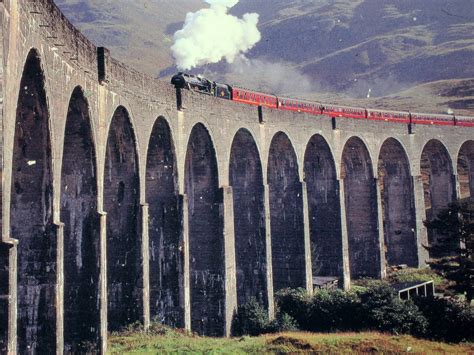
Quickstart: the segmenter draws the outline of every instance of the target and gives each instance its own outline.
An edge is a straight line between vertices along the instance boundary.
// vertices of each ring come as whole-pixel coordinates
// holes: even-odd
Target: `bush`
[[[427,320],[422,313],[413,302],[400,300],[393,289],[387,284],[381,284],[369,287],[366,291],[360,294],[362,315],[361,320],[361,324],[364,328],[371,329],[398,334],[411,334],[421,336],[425,334],[428,325]]]
[[[269,320],[267,312],[253,297],[250,301],[243,305],[238,307],[238,310],[233,319],[232,328],[232,334],[236,336],[248,335],[255,336],[259,335],[267,331],[269,327]]]
[[[268,329],[267,327],[267,332],[270,333],[275,333],[293,331],[298,330],[298,326],[297,323],[294,318],[285,313],[279,312],[274,320],[270,323]]]
[[[426,298],[418,298],[413,301],[404,301],[399,299],[395,291],[386,283],[377,282],[367,284],[367,288],[362,288],[356,292],[345,292],[341,290],[321,290],[311,297],[302,289],[286,289],[279,291],[276,295],[277,318],[269,323],[267,312],[254,300],[239,308],[233,324],[233,335],[257,335],[267,332],[278,332],[289,331],[298,329],[321,332],[375,330],[397,334],[407,334],[451,342],[470,341],[474,340],[474,309],[465,304],[452,299]]]
[[[277,292],[275,296],[276,305],[279,310],[279,313],[286,314],[295,320],[299,328],[307,330],[309,321],[308,316],[309,307],[311,303],[311,297],[304,288],[290,289],[286,288],[288,289],[283,289]]]
[[[321,290],[314,295],[311,302],[309,312],[309,328],[306,330],[323,332],[334,331],[338,331],[357,330],[361,329],[361,325],[359,321],[361,318],[361,303],[357,293],[353,292],[345,292],[341,290]]]
[[[464,303],[451,298],[420,297],[413,300],[428,322],[428,326],[426,334],[428,338],[450,342],[474,341],[474,311],[472,307]]]

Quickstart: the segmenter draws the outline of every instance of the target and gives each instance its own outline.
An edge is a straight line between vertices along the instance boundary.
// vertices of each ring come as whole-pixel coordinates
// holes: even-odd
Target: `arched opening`
[[[233,141],[230,158],[230,174],[229,178],[233,193],[235,242],[237,281],[237,297],[239,306],[254,298],[264,306],[268,306],[266,271],[267,273],[266,256],[264,192],[262,168],[258,150],[252,135],[246,129],[241,129],[237,133]]]
[[[44,78],[39,57],[36,51],[32,50],[28,55],[22,76],[16,114],[15,134],[13,150],[10,216],[11,237],[18,240],[17,273],[17,331],[18,353],[46,353],[55,351],[56,340],[56,241],[52,222],[52,198],[53,194],[52,181],[50,134],[48,124],[49,116],[44,85]]]
[[[426,219],[429,221],[433,219],[455,199],[455,186],[451,159],[447,150],[441,142],[437,140],[430,140],[424,147],[421,158],[421,172],[423,184],[426,215]],[[428,243],[435,248],[429,251],[430,257],[436,258],[452,254],[458,246],[454,242],[448,245],[444,242],[442,248],[436,248],[440,236],[428,229]]]
[[[346,212],[346,221],[348,234],[349,256],[351,278],[372,277],[379,277],[381,272],[380,257],[380,250],[378,232],[377,194],[371,159],[368,150],[362,141],[358,137],[353,137],[349,139],[344,148],[342,158],[342,170],[341,175],[344,180],[344,185]]]
[[[218,184],[218,168],[214,147],[208,132],[202,124],[197,124],[192,131],[188,143],[185,164],[185,192],[188,198],[188,214],[189,236],[190,264],[191,327],[195,331],[202,335],[211,336],[223,335],[224,329],[224,254],[223,231],[223,219],[220,209],[222,198]]]
[[[64,224],[64,339],[65,353],[90,351],[90,344],[98,344],[100,319],[99,314],[99,265],[100,225],[97,212],[97,186],[95,158],[95,152],[92,135],[88,104],[80,88],[76,88],[73,92],[70,100],[66,122],[61,180],[61,220]]]
[[[386,261],[389,266],[405,264],[415,268],[418,264],[416,237],[416,217],[414,203],[413,185],[408,158],[402,146],[397,140],[391,138],[384,142],[379,155],[378,168],[379,183],[382,201],[385,247]]]
[[[342,255],[342,244],[339,187],[334,160],[330,149],[323,137],[319,135],[316,135],[311,138],[306,148],[304,168],[305,177],[305,181],[307,185],[308,207],[311,238],[311,246],[312,266],[313,276],[342,276],[343,272]]]
[[[275,291],[285,288],[306,287],[306,274],[305,261],[302,188],[299,177],[297,157],[290,141],[284,133],[280,132],[274,136],[270,147],[268,169],[268,177],[270,205],[272,252],[273,285]]]
[[[175,327],[183,327],[183,309],[180,305],[180,287],[179,278],[182,271],[182,261],[179,243],[181,230],[179,207],[179,199],[177,179],[177,172],[173,142],[169,126],[164,118],[159,118],[154,125],[149,142],[146,175],[146,198],[149,205],[149,225],[150,311],[151,319]]]
[[[139,189],[138,160],[135,145],[135,139],[128,113],[125,108],[119,107],[115,112],[112,119],[107,142],[104,181],[104,209],[107,214],[107,261],[108,331],[115,331],[137,321],[141,320],[142,306],[142,280],[141,237],[139,211]]]
[[[458,174],[460,189],[460,197],[462,200],[471,198],[474,198],[474,141],[471,140],[464,143],[461,148],[458,156],[457,165]]]

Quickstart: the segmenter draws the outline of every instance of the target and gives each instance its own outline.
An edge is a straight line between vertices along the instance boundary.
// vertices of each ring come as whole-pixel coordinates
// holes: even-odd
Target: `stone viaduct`
[[[70,353],[92,346],[104,352],[108,333],[138,321],[147,326],[152,320],[187,328],[205,335],[228,335],[235,307],[254,296],[273,314],[273,293],[284,287],[303,287],[312,290],[312,276],[338,276],[347,288],[351,279],[365,276],[384,277],[387,265],[403,264],[423,266],[428,257],[422,245],[436,241],[436,236],[428,236],[422,222],[455,198],[474,195],[474,142],[472,129],[456,127],[414,126],[410,132],[403,124],[311,116],[264,109],[260,118],[257,108],[183,91],[184,110],[177,110],[175,89],[169,84],[149,78],[113,59],[105,48],[97,48],[68,22],[51,0],[1,0],[0,5],[0,100],[1,138],[0,353]]]

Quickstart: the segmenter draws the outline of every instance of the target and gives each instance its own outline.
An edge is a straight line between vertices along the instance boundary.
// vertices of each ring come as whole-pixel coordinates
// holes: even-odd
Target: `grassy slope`
[[[392,354],[405,352],[423,354],[429,353],[446,354],[465,354],[474,352],[474,344],[455,345],[416,339],[410,336],[392,336],[376,333],[315,334],[311,333],[295,332],[267,335],[253,338],[249,337],[225,339],[219,338],[207,338],[188,335],[179,332],[169,331],[164,335],[147,335],[143,333],[135,333],[119,336],[111,336],[109,344],[109,352],[113,354],[124,354],[147,353],[151,354],[176,353],[249,354],[301,352],[306,353],[385,353]]]

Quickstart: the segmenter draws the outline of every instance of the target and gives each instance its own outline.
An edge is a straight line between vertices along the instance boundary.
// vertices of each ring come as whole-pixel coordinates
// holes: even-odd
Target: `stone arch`
[[[198,123],[193,127],[188,142],[185,163],[185,190],[188,200],[188,213],[190,264],[191,329],[203,335],[223,335],[224,329],[224,309],[225,305],[224,292],[224,252],[223,229],[223,217],[220,211],[222,196],[219,186],[217,161],[214,146],[208,131],[203,124]]]
[[[347,230],[348,234],[349,258],[351,278],[370,277],[378,277],[381,275],[380,254],[380,248],[378,232],[377,192],[370,155],[365,145],[361,139],[357,137],[352,137],[347,142],[344,148],[342,156],[341,176],[344,181],[344,186]]]
[[[452,162],[448,151],[444,145],[439,140],[433,139],[426,144],[422,152],[420,165],[424,191],[426,218],[428,221],[433,219],[455,199],[456,194]],[[440,250],[430,250],[430,257],[438,257],[452,254],[458,245],[452,244],[444,247]],[[428,229],[428,241],[431,246],[436,246],[438,243],[439,236]]]
[[[340,200],[340,191],[334,159],[330,148],[325,139],[320,135],[314,135],[307,144],[304,162],[304,171],[307,188],[309,220],[310,226],[312,266],[313,276],[342,276],[343,272],[342,240],[341,227]]]
[[[142,286],[141,224],[139,206],[139,171],[135,137],[128,113],[124,107],[120,106],[116,110],[113,116],[107,139],[104,181],[104,210],[107,214],[107,257],[108,331],[118,330],[134,322],[141,320],[142,302],[141,292]]]
[[[96,158],[88,106],[87,102],[80,87],[75,87],[69,102],[65,131],[61,179],[61,220],[64,225],[64,338],[65,352],[79,352],[88,350],[88,344],[98,344],[100,331],[99,282],[100,224],[97,211],[97,187]]]
[[[229,179],[233,194],[235,242],[235,247],[237,278],[237,299],[239,306],[254,298],[264,306],[268,306],[267,282],[266,245],[264,191],[262,166],[257,146],[254,139],[249,131],[241,128],[236,134],[232,143],[229,167]]]
[[[35,352],[40,353],[54,351],[56,347],[56,256],[57,245],[52,213],[53,184],[52,179],[52,159],[48,109],[45,88],[45,81],[38,52],[33,49],[28,53],[21,80],[16,115],[14,144],[13,149],[10,218],[11,237],[18,240],[17,273],[17,353]]]
[[[474,141],[472,140],[466,142],[462,145],[458,155],[457,164],[458,177],[459,181],[460,189],[460,197],[463,201],[463,199],[474,198]]]
[[[273,285],[275,291],[289,287],[293,288],[306,286],[306,274],[305,261],[302,186],[300,180],[296,154],[288,137],[285,133],[279,132],[273,138],[270,146],[267,177],[269,188],[270,214],[271,220]]]
[[[389,266],[405,264],[412,267],[418,266],[418,261],[416,235],[416,213],[414,203],[414,193],[413,182],[410,171],[410,165],[406,152],[398,140],[389,137],[383,144],[380,151],[378,163],[378,181],[381,193],[381,201],[383,214],[385,249],[386,261]]]
[[[182,270],[182,259],[179,245],[181,232],[180,209],[177,175],[177,165],[174,144],[169,125],[164,118],[160,117],[155,121],[149,141],[146,172],[146,200],[149,206],[149,229],[150,305],[150,316],[157,321],[175,327],[183,327],[183,310],[180,304],[180,286],[179,277]]]

